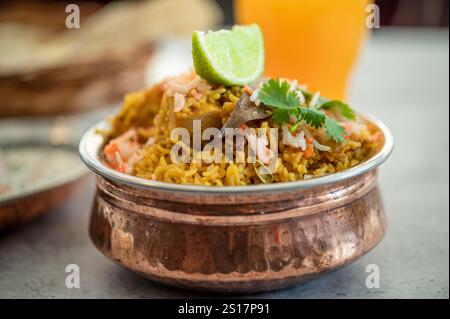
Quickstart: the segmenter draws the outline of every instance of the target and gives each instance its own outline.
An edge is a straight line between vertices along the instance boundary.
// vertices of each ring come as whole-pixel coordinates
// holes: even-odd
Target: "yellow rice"
[[[138,129],[139,137],[143,143],[150,137],[154,137],[154,143],[143,147],[140,160],[134,165],[132,174],[143,178],[172,183],[217,186],[251,185],[263,183],[256,173],[253,163],[180,163],[172,163],[170,156],[170,151],[175,142],[170,140],[170,130],[173,126],[173,97],[169,96],[157,86],[146,90],[127,95],[120,111],[112,120],[112,130],[106,133],[107,141],[118,136],[133,127]],[[378,138],[373,138],[378,130],[372,125],[366,122],[367,126],[356,134],[350,135],[342,145],[330,140],[325,140],[323,131],[309,128],[313,136],[332,148],[330,151],[319,151],[314,148],[314,153],[310,158],[306,159],[303,151],[283,144],[280,137],[276,169],[273,175],[273,182],[286,182],[300,180],[320,176],[345,170],[354,166],[366,160],[375,153],[381,142]],[[222,125],[234,109],[243,91],[242,87],[227,87],[215,85],[198,100],[187,93],[186,103],[180,113],[188,116],[194,109],[215,106],[221,107]],[[271,120],[265,120],[258,123],[259,127],[275,127]],[[192,156],[192,147],[189,152]],[[281,136],[281,128],[278,135]]]

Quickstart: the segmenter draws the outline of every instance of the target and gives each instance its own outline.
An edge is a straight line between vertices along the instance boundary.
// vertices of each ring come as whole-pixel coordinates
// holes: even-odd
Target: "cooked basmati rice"
[[[139,150],[139,160],[132,164],[126,171],[136,176],[148,179],[179,184],[192,184],[216,186],[231,186],[259,184],[263,182],[256,173],[254,163],[229,163],[224,160],[220,163],[173,163],[169,154],[176,141],[170,140],[170,131],[180,124],[192,131],[190,121],[202,113],[202,129],[212,126],[220,128],[226,121],[230,114],[236,107],[237,102],[243,92],[243,88],[238,86],[228,87],[210,84],[198,78],[189,78],[190,83],[195,80],[195,87],[188,87],[189,91],[183,89],[183,98],[175,102],[173,95],[182,93],[172,91],[170,80],[149,89],[127,95],[120,111],[112,120],[112,130],[105,133],[107,142],[114,141],[130,129],[136,130],[143,147]],[[377,127],[358,119],[355,123],[348,122],[343,124],[346,129],[346,141],[340,144],[328,139],[323,129],[315,129],[304,124],[299,128],[311,144],[310,149],[285,145],[280,137],[278,145],[278,155],[273,176],[273,182],[286,182],[300,180],[330,174],[348,169],[366,160],[374,154],[382,142]],[[276,127],[269,119],[247,123],[252,128],[263,128]],[[320,96],[316,93],[309,103],[315,104]],[[193,148],[188,147],[189,154],[193,156]],[[251,98],[255,100],[257,90]],[[279,136],[283,135],[280,127]],[[180,89],[179,83],[174,87]]]

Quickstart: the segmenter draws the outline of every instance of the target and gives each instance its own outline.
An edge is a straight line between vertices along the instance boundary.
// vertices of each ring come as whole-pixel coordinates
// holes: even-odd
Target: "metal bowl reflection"
[[[80,144],[80,154],[87,165],[97,174],[97,192],[91,218],[90,235],[94,244],[105,256],[125,267],[155,281],[173,286],[191,289],[224,292],[258,292],[290,287],[350,263],[366,253],[380,242],[386,230],[386,220],[381,197],[377,185],[377,167],[386,160],[393,148],[393,139],[388,129],[377,120],[370,118],[371,122],[381,130],[384,136],[384,144],[377,154],[364,163],[346,171],[308,180],[286,183],[232,187],[215,187],[180,185],[145,180],[113,171],[100,162],[97,155],[103,142],[101,136],[95,134],[95,127],[86,133]]]

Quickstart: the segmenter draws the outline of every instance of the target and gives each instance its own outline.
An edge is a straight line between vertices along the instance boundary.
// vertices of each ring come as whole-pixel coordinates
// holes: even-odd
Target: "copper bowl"
[[[387,159],[393,149],[393,138],[386,126],[374,118],[370,118],[370,122],[382,131],[384,138],[384,144],[377,154],[362,164],[345,171],[307,180],[285,183],[231,187],[214,187],[172,184],[147,180],[119,173],[108,168],[99,161],[98,153],[103,141],[101,136],[94,133],[98,127],[104,128],[106,123],[102,122],[85,134],[80,144],[80,154],[87,166],[97,174],[97,191],[91,217],[90,236],[96,247],[107,257],[126,268],[157,282],[182,288],[223,292],[259,292],[291,287],[356,260],[377,245],[383,237],[386,229],[386,221],[381,197],[377,185],[377,167]]]

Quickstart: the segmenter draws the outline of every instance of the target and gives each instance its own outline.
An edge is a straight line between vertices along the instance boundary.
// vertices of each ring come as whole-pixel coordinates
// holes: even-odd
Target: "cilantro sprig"
[[[262,86],[258,93],[258,97],[265,107],[269,108],[272,112],[272,119],[276,124],[280,125],[284,123],[288,123],[291,116],[294,116],[297,120],[291,129],[295,130],[302,121],[315,128],[324,128],[328,138],[331,138],[339,143],[345,142],[344,135],[344,127],[339,124],[334,120],[327,116],[322,110],[328,110],[339,111],[345,117],[352,120],[356,118],[354,111],[346,104],[337,100],[330,100],[320,97],[316,105],[312,108],[305,105],[301,105],[300,100],[295,90],[291,90],[289,82],[277,79],[268,79]],[[310,92],[302,91],[306,99],[309,100],[313,97]]]
[[[283,81],[272,79],[270,79],[262,85],[261,89],[258,94],[258,98],[266,105],[276,108],[284,109],[289,108],[295,109],[299,104],[299,100],[295,92],[290,90],[290,85],[287,81]]]
[[[356,115],[353,109],[347,104],[339,100],[330,100],[324,97],[320,96],[317,103],[315,107],[317,109],[321,109],[328,110],[337,111],[341,113],[341,115],[350,120],[354,120],[356,119]],[[302,92],[306,99],[308,100],[312,99],[313,95],[309,92],[302,90]]]

